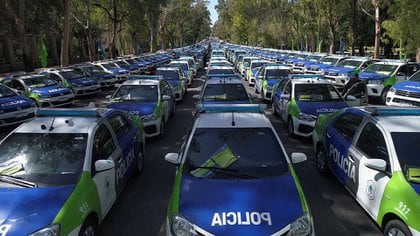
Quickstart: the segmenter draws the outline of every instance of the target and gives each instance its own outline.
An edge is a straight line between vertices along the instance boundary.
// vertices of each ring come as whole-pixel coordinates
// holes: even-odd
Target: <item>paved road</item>
[[[98,235],[149,235],[165,235],[166,206],[170,195],[175,173],[175,167],[164,161],[164,155],[169,152],[178,152],[187,129],[191,125],[194,109],[194,102],[191,95],[197,94],[202,82],[196,79],[189,90],[183,103],[177,104],[176,114],[165,127],[165,135],[160,139],[148,139],[146,153],[145,168],[142,176],[132,178],[99,229]],[[309,157],[306,162],[295,165],[295,167],[313,215],[317,235],[338,235],[342,236],[365,235],[382,235],[375,223],[374,223],[336,179],[332,177],[327,178],[319,175],[316,170],[311,140],[307,139],[288,139],[286,126],[279,119],[272,116],[268,107],[266,114],[272,122],[284,144],[288,153],[297,152],[304,152]],[[97,96],[83,99],[76,102],[76,106],[83,106],[93,101],[97,104],[102,104],[106,95],[113,91],[105,91]],[[1,136],[5,136],[13,128],[7,128],[0,131]]]

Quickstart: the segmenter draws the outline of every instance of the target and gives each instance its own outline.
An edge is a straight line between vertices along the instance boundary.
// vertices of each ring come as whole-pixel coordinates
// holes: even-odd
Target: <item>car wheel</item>
[[[293,120],[290,116],[287,123],[288,129],[288,133],[289,137],[294,138],[296,138],[296,134],[294,132],[294,127]]]
[[[91,216],[90,218],[86,219],[81,228],[79,232],[79,236],[95,236],[96,234],[97,223],[96,222]]]
[[[398,220],[391,220],[386,224],[384,232],[384,235],[389,236],[413,236],[408,228],[402,221]]]
[[[141,175],[142,172],[144,167],[144,157],[143,150],[140,148],[139,147],[139,152],[137,156],[136,174],[139,175]]]
[[[162,138],[164,133],[164,129],[165,119],[163,116],[161,119],[160,127],[159,138]]]
[[[257,94],[259,93],[256,86],[254,86],[254,93]]]
[[[271,105],[272,109],[272,112],[273,116],[278,117],[279,117],[279,114],[275,108],[274,102],[273,101]]]
[[[171,113],[171,116],[174,116],[175,114],[176,107],[176,103],[174,100],[173,105]]]
[[[327,165],[327,157],[324,148],[321,146],[320,145],[317,149],[316,158],[316,165],[317,169],[320,174],[326,176],[328,172]]]
[[[387,94],[389,90],[389,87],[385,87],[382,92],[380,99],[380,101],[382,104],[386,104],[386,100]]]

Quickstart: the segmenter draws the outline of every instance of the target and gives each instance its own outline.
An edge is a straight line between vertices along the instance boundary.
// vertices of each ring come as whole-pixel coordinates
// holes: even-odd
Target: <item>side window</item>
[[[171,87],[167,81],[163,81],[165,88],[166,95],[173,96],[173,91]]]
[[[418,65],[414,64],[411,64],[409,65],[408,66],[408,76],[410,76],[414,74],[419,68],[418,69]]]
[[[362,117],[352,114],[349,113],[344,115],[337,119],[333,126],[337,131],[350,140],[352,140],[355,133],[357,129],[362,121]]]
[[[59,83],[63,83],[62,82],[59,76],[58,76],[54,74],[49,74],[49,78]]]
[[[278,89],[282,90],[288,81],[289,80],[284,79],[280,81],[278,87]]]
[[[164,82],[162,81],[161,81],[159,86],[162,97],[164,95],[168,95],[167,94]]]
[[[397,72],[397,75],[407,75],[407,65],[404,65],[400,67]]]
[[[14,80],[11,80],[11,82],[10,87],[14,88],[18,90],[24,90],[24,86],[22,85],[20,81],[16,80],[12,79]]]
[[[130,123],[121,115],[115,115],[108,119],[111,126],[118,138],[123,136],[129,132],[130,128]]]
[[[286,86],[285,91],[284,89],[284,94],[291,94],[292,86],[292,84],[289,80],[289,82]]]
[[[386,143],[383,135],[379,129],[372,123],[368,123],[363,129],[357,142],[356,147],[365,154],[367,158],[373,158],[382,159],[387,162],[387,171],[391,170],[389,169],[389,155],[387,149]]]
[[[351,95],[357,98],[361,98],[365,96],[366,96],[367,87],[366,83],[362,82],[361,82],[354,84],[349,90],[347,94],[347,95]]]
[[[98,160],[110,158],[111,154],[116,150],[116,146],[114,142],[111,134],[109,130],[106,126],[106,125],[102,124],[97,130],[95,133],[93,141],[92,158],[92,164],[94,168],[94,162]]]

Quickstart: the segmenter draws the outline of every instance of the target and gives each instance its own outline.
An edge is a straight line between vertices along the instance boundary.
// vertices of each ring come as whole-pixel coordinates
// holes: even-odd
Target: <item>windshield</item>
[[[62,75],[66,80],[77,79],[83,77],[83,74],[79,73],[81,72],[71,71],[63,71],[59,73],[61,74],[59,75]]]
[[[362,72],[368,72],[377,73],[385,75],[389,75],[393,73],[397,68],[397,65],[381,64],[373,64],[369,66]]]
[[[309,56],[305,59],[308,61],[316,61],[320,60],[322,56],[317,56],[311,55],[313,56]]]
[[[101,64],[107,69],[113,69],[120,68],[114,63],[109,63],[105,64]]]
[[[297,101],[308,102],[331,102],[342,101],[342,99],[338,93],[337,90],[335,90],[333,86],[329,84],[296,84],[295,87],[295,98]]]
[[[55,185],[76,184],[82,172],[85,158],[87,139],[87,134],[39,133],[13,133],[0,144],[0,174],[13,176],[42,185]]]
[[[337,58],[330,58],[326,57],[322,59],[321,62],[322,64],[331,65],[335,65],[339,59]]]
[[[33,77],[24,79],[25,84],[29,87],[32,88],[39,88],[46,87],[54,85],[58,85],[57,84],[54,80],[47,78],[49,77],[41,76],[36,76],[38,77]]]
[[[251,64],[251,69],[253,69],[257,67],[261,67],[263,65],[268,63],[266,62],[254,62],[252,63]]]
[[[156,73],[156,75],[159,75],[165,78],[166,79],[173,79],[177,80],[181,79],[179,77],[178,71],[174,70],[157,70]]]
[[[392,139],[394,144],[396,153],[397,153],[398,159],[402,169],[405,176],[407,176],[408,169],[411,168],[416,169],[420,171],[420,158],[414,153],[420,153],[420,132],[391,132]],[[419,178],[419,176],[416,177]]]
[[[416,73],[408,80],[413,81],[420,81],[420,72]]]
[[[364,61],[352,60],[345,60],[340,62],[336,65],[339,67],[354,68],[355,68],[359,67],[363,62]]]
[[[190,144],[186,159],[186,173],[201,178],[231,178],[233,177],[219,172],[215,173],[208,169],[201,169],[196,167],[212,166],[230,170],[235,170],[243,174],[262,178],[281,175],[288,173],[288,164],[284,156],[283,151],[276,138],[273,131],[269,128],[197,128],[195,132]]]
[[[287,70],[281,69],[283,70],[277,69],[268,69],[267,68],[265,77],[268,79],[279,79],[285,77],[287,77],[289,75],[289,71]]]
[[[10,97],[13,96],[17,96],[17,95],[14,91],[3,85],[0,85],[0,98]]]
[[[117,63],[120,67],[124,67],[129,65],[123,61],[116,61],[116,65]]]
[[[120,99],[126,101],[152,102],[157,102],[158,98],[158,94],[157,85],[122,85],[115,94],[113,98],[116,99]]]
[[[212,74],[229,74],[234,75],[235,73],[232,69],[228,68],[230,69],[210,69],[207,74],[209,75]]]
[[[176,67],[180,68],[184,71],[187,71],[188,69],[188,64],[182,63],[172,63],[168,65],[171,67]]]
[[[205,88],[203,95],[203,100],[206,101],[222,100],[223,101],[249,101],[248,95],[246,91],[246,90],[242,84],[208,84]]]
[[[86,67],[86,71],[93,74],[96,73],[102,73],[104,72],[103,68],[97,65],[92,66]]]

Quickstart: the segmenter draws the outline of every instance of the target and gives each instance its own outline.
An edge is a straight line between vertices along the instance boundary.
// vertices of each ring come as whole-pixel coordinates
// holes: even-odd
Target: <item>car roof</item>
[[[210,79],[206,81],[206,84],[242,84],[243,86],[242,80],[238,79],[228,78],[212,78],[214,79]]]
[[[159,85],[159,80],[145,79],[130,79],[123,82],[122,85]]]
[[[179,68],[177,67],[159,67],[155,70],[168,70],[175,71],[179,71]]]
[[[378,122],[381,126],[385,127],[388,132],[420,132],[420,126],[418,125],[420,122],[420,108],[404,108],[381,106],[377,107],[373,106],[364,107],[356,108],[354,109],[359,109],[366,113],[372,119]],[[401,122],[402,117],[404,120],[404,122]]]
[[[37,112],[37,117],[31,121],[27,121],[17,128],[14,132],[25,133],[88,133],[90,128],[97,122],[104,117],[106,117],[110,112],[119,112],[111,109],[101,108],[67,108],[65,109],[56,108],[52,109],[39,109]]]
[[[330,84],[332,85],[331,81],[327,79],[321,78],[293,78],[292,81],[292,83],[297,84]]]
[[[242,113],[223,112],[219,113],[205,113],[201,114],[197,120],[197,128],[244,128],[271,127],[270,121],[266,118],[264,114],[260,113]],[[232,127],[232,121],[236,124]]]

